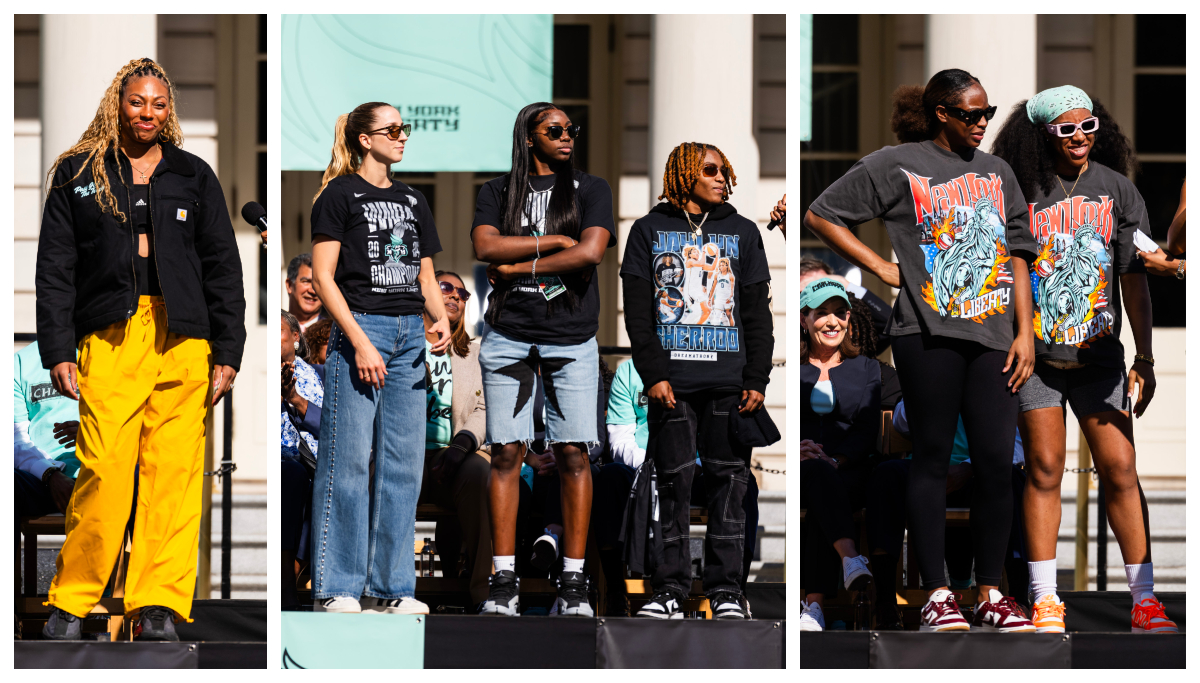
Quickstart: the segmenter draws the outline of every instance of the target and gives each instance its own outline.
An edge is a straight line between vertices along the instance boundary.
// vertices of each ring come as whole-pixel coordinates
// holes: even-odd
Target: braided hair
[[[688,202],[692,189],[700,177],[708,150],[715,150],[720,157],[723,165],[728,171],[723,199],[727,200],[732,193],[732,187],[736,185],[736,175],[732,166],[721,150],[714,145],[694,142],[685,142],[674,148],[667,160],[663,177],[663,193],[657,199],[665,199],[671,204],[682,211]]]
[[[104,160],[110,150],[115,152],[120,146],[120,106],[126,85],[132,80],[147,77],[157,78],[167,86],[169,103],[169,115],[159,135],[158,142],[168,142],[178,147],[184,143],[176,109],[176,91],[174,85],[160,65],[150,58],[133,59],[119,70],[105,92],[91,123],[76,143],[57,157],[47,173],[47,191],[64,186],[77,179],[86,167],[90,167],[96,188],[95,199],[102,213],[109,212],[121,222],[126,220],[125,214],[119,211],[109,182]],[[74,176],[60,186],[52,186],[52,181],[58,168],[66,159],[84,152],[89,156]]]

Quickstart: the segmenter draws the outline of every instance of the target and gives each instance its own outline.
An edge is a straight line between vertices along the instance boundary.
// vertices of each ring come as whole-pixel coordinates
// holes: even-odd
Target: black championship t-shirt
[[[681,211],[663,202],[631,226],[622,262],[621,274],[637,276],[655,283],[654,306],[657,336],[669,359],[670,382],[676,394],[715,389],[741,390],[746,356],[740,302],[741,287],[771,280],[760,232],[756,224],[739,214],[727,203],[717,207],[705,218],[703,214],[691,216],[695,225],[704,221],[697,236]]]
[[[424,302],[418,279],[421,257],[431,257],[442,250],[433,217],[425,198],[420,192],[396,180],[389,188],[377,188],[355,173],[337,177],[330,181],[312,208],[312,236],[326,235],[342,243],[335,280],[351,311],[371,314],[393,316],[422,314]]]
[[[1038,248],[1029,230],[1028,207],[1009,165],[998,157],[976,150],[964,158],[930,141],[886,147],[863,158],[822,193],[809,208],[814,214],[839,226],[852,227],[877,217],[883,219],[904,280],[885,334],[897,336],[928,331],[931,335],[972,340],[994,349],[1008,350],[1014,338],[1014,278],[1010,255],[1018,250],[1029,263]]]
[[[1089,162],[1088,169],[1075,180],[1056,179],[1050,194],[1044,197],[1039,189],[1028,204],[1033,235],[1040,248],[1030,268],[1034,308],[1034,329],[1037,358],[1077,363],[1093,363],[1109,367],[1124,367],[1124,350],[1120,340],[1122,316],[1118,275],[1146,272],[1134,244],[1134,235],[1139,228],[1147,237],[1151,236],[1143,198],[1128,178],[1096,162]]]
[[[594,337],[599,325],[599,290],[595,267],[571,274],[518,278],[509,283],[510,290],[493,328],[508,337],[534,343],[573,345],[583,343]],[[575,199],[581,219],[581,231],[598,226],[610,231],[608,247],[616,245],[611,189],[605,180],[576,170],[575,175]],[[533,191],[528,194],[522,225],[522,235],[543,234],[546,212],[557,176],[543,176],[530,176],[526,179]],[[478,195],[472,230],[481,225],[491,225],[502,231],[502,202],[508,176],[501,176],[485,183]],[[554,293],[562,288],[571,290],[580,304],[575,311],[561,305],[551,312],[544,292]],[[489,296],[488,306],[493,305],[498,292],[494,290]]]

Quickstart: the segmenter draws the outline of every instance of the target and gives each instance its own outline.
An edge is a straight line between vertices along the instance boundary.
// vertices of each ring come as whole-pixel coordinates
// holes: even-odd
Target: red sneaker
[[[1177,625],[1165,615],[1163,605],[1154,597],[1144,599],[1139,603],[1135,605],[1132,611],[1132,633],[1178,633]]]
[[[998,631],[1002,633],[1027,632],[1031,633],[1036,632],[1036,627],[1027,617],[1022,607],[1011,597],[1004,597],[999,591],[992,589],[989,595],[989,601],[977,605],[975,610],[974,627],[984,631]]]
[[[944,589],[935,592],[922,609],[920,631],[925,632],[956,631],[965,631],[970,630],[970,625],[963,616],[957,604],[954,594]]]

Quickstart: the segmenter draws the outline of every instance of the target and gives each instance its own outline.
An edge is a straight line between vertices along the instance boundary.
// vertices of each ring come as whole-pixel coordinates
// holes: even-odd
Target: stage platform
[[[1010,668],[1049,669],[1106,669],[1113,668],[1158,669],[1184,668],[1186,664],[1186,634],[1134,634],[1130,633],[1004,634],[993,632],[928,633],[887,631],[804,632],[800,634],[800,667],[806,669],[924,668],[957,669]]]
[[[266,668],[268,664],[266,600],[198,600],[193,603],[192,624],[182,623],[175,625],[182,642],[170,643],[148,642],[113,642],[90,640],[55,642],[32,639],[16,641],[14,645],[14,668],[127,668],[224,669]],[[37,633],[45,619],[44,615],[27,613],[21,618]]]
[[[770,619],[743,621],[683,620],[664,621],[628,618],[504,617],[451,615],[411,616],[285,612],[283,616],[279,665],[283,668],[654,668],[782,668],[784,664],[784,621]]]

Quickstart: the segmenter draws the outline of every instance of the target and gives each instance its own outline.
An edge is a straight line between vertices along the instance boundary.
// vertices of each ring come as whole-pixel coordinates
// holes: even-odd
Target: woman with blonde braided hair
[[[770,422],[760,411],[771,370],[773,339],[771,314],[767,304],[770,275],[758,227],[726,202],[735,177],[726,156],[713,145],[691,142],[676,146],[667,160],[660,203],[631,227],[621,268],[626,326],[637,373],[643,380],[649,402],[646,459],[656,473],[658,494],[662,505],[663,560],[653,572],[654,595],[637,616],[662,619],[681,618],[680,609],[691,585],[688,512],[698,453],[709,511],[703,582],[715,619],[747,619],[742,592],[746,514],[743,504],[748,489],[750,452],[757,439],[739,438],[733,424]],[[656,315],[659,296],[675,286],[653,278],[657,267],[670,255],[672,262],[684,263],[684,297],[688,310],[675,322],[663,321]]]
[[[245,303],[240,260],[223,193],[212,169],[200,158],[183,150],[174,89],[164,70],[151,59],[137,59],[124,66],[110,84],[91,124],[77,143],[57,158],[50,171],[36,264],[37,322],[41,357],[56,391],[81,403],[77,453],[81,466],[65,519],[67,533],[47,602],[53,607],[43,637],[58,640],[80,639],[82,619],[98,604],[118,555],[136,491],[136,512],[124,603],[139,640],[178,640],[173,622],[189,618],[196,577],[206,413],[233,385],[245,342]],[[135,467],[140,466],[140,482],[135,490]]]

